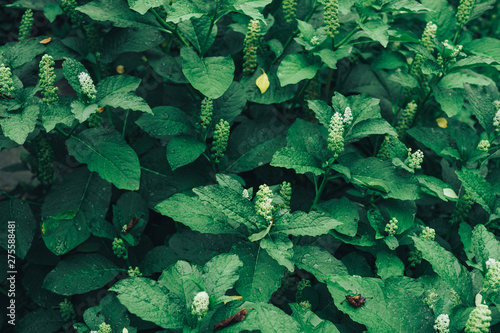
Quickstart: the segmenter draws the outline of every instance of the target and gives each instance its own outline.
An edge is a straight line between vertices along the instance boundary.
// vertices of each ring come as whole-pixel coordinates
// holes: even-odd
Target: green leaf
[[[294,265],[292,261],[293,253],[293,244],[289,238],[285,235],[281,234],[277,234],[274,238],[272,237],[266,237],[260,241],[260,247],[266,250],[269,255],[274,259],[281,265],[287,268],[290,272],[294,272]]]
[[[200,269],[197,265],[192,265],[185,261],[180,260],[180,261],[164,270],[157,282],[162,285],[180,298],[182,303],[186,303],[186,308],[190,308],[194,297],[198,292],[203,291],[199,288],[203,288],[202,284],[202,273]]]
[[[472,252],[482,270],[483,269],[487,260],[491,258],[495,259],[500,258],[500,243],[497,239],[494,234],[488,231],[484,225],[479,224],[473,229],[472,234],[470,251]]]
[[[270,233],[282,233],[286,235],[301,236],[319,236],[324,234],[342,224],[342,223],[334,219],[328,214],[322,212],[314,211],[307,213],[301,211],[297,211],[285,215],[276,221]]]
[[[210,234],[237,234],[236,226],[228,221],[228,218],[209,203],[198,198],[188,196],[184,194],[178,193],[159,203],[155,208],[162,214],[170,217],[176,221],[181,223],[198,232]]]
[[[139,267],[144,276],[148,276],[154,273],[160,273],[167,268],[172,265],[176,263],[180,258],[173,251],[170,247],[165,246],[161,245],[154,248],[147,252]]]
[[[466,268],[460,264],[456,257],[451,253],[447,251],[434,241],[429,240],[416,237],[411,237],[413,240],[417,249],[422,252],[423,258],[429,262],[432,266],[434,271],[451,287],[452,287],[465,302],[470,305],[474,305],[474,296],[472,286],[472,279],[470,274]]]
[[[112,183],[118,188],[122,189],[135,190],[139,189],[140,175],[140,167],[138,158],[136,154],[125,141],[119,133],[110,129],[89,129],[84,131],[77,136],[72,137],[65,142],[69,153],[76,158],[79,162],[87,164],[89,170],[98,172],[102,178]]]
[[[350,200],[345,197],[340,198],[342,199],[334,199],[324,202],[319,205],[320,210],[324,211],[330,215],[336,220],[343,223],[334,229],[339,232],[352,237],[356,235],[358,227],[359,214],[354,204]]]
[[[158,27],[159,25],[154,17],[152,13],[146,13],[142,15],[129,9],[129,7],[124,0],[94,0],[82,6],[77,7],[77,10],[87,15],[94,20],[102,22],[107,21],[111,21],[114,26],[124,28],[138,28],[145,29],[153,27]]]
[[[184,305],[179,297],[173,293],[169,292],[162,284],[147,278],[134,277],[125,279],[119,281],[108,290],[113,291],[118,293],[117,297],[124,306],[132,313],[144,320],[152,322],[163,328],[170,329],[181,329],[184,325],[183,323],[185,311]]]
[[[329,127],[334,111],[327,103],[321,100],[308,100],[308,107],[315,112],[315,116],[322,125],[326,127]]]
[[[96,87],[97,91],[97,101],[100,101],[108,95],[115,93],[127,93],[136,90],[139,86],[141,82],[140,78],[123,74],[122,75],[118,75],[107,77],[100,81],[98,83]]]
[[[480,170],[473,170],[464,168],[462,171],[456,171],[457,176],[462,183],[466,190],[471,195],[474,200],[478,203],[489,213],[493,211],[495,203],[495,197],[494,190],[487,180],[481,177]]]
[[[386,201],[388,211],[390,218],[396,218],[398,221],[398,229],[396,233],[398,235],[411,228],[414,224],[417,209],[416,205],[414,201],[390,200]]]
[[[227,90],[222,96],[217,99],[213,101],[214,109],[213,116],[211,124],[216,124],[222,119],[231,122],[240,114],[246,105],[247,101],[247,97],[244,90],[242,85],[239,82],[233,81]],[[232,137],[234,133],[232,131],[231,136]]]
[[[41,214],[44,221],[42,227],[46,231],[43,235],[43,239],[48,249],[57,255],[62,255],[68,252],[83,242],[90,236],[89,225],[93,220],[104,219],[109,206],[111,195],[111,185],[102,179],[95,173],[91,173],[85,168],[80,168],[64,176],[61,183],[53,185],[42,206],[42,210]],[[51,216],[56,216],[63,212],[76,211],[76,216],[72,219],[63,221],[51,219]]]
[[[351,172],[351,182],[356,185],[373,190],[378,191],[383,197],[404,200],[414,200],[420,197],[420,189],[418,183],[406,173],[406,174],[399,172],[395,168],[389,161],[382,161],[373,157],[358,160],[348,166]]]
[[[211,25],[211,18],[205,16],[199,17],[201,18],[192,17],[188,20],[183,21],[178,24],[178,27],[183,36],[185,36],[198,52],[202,53],[204,51],[202,48],[208,49],[213,43],[217,35],[217,25]],[[211,32],[207,41],[206,39],[209,31]],[[212,27],[211,31],[209,30]]]
[[[392,253],[386,252],[378,252],[376,261],[377,273],[383,280],[390,278],[394,276],[404,276],[404,264],[398,256]]]
[[[193,18],[199,18],[210,13],[212,4],[208,2],[200,0],[180,0],[173,2],[168,12],[166,20],[167,22],[171,22],[176,24],[182,21],[190,20],[188,19]]]
[[[152,110],[144,99],[134,94],[129,92],[130,93],[115,93],[108,95],[98,102],[101,107],[108,106],[117,108],[128,109],[136,111],[140,111],[148,113],[153,114]]]
[[[116,28],[111,30],[104,36],[103,41],[101,61],[105,63],[110,63],[122,54],[126,52],[142,52],[155,47],[163,41],[163,37],[157,27],[143,27],[136,29],[122,29]],[[151,13],[147,13],[146,15],[151,15]]]
[[[182,71],[193,87],[209,98],[216,99],[223,95],[225,91],[229,88],[233,80],[235,67],[232,59],[230,56],[222,57],[209,57],[201,59],[193,50],[186,47],[181,48],[182,66]]]
[[[205,290],[211,297],[215,297],[217,301],[221,301],[228,290],[231,289],[239,278],[238,272],[243,265],[243,264],[236,254],[222,254],[212,258],[209,262],[206,263],[203,269],[204,273],[202,279]]]
[[[206,147],[204,143],[199,141],[195,138],[191,136],[178,136],[171,139],[167,146],[167,159],[172,169],[173,170],[193,162],[205,151]]]
[[[139,193],[133,192],[124,192],[113,207],[113,222],[116,229],[121,231],[124,226],[128,225],[133,218],[137,218],[138,220],[134,226],[124,235],[120,236],[124,239],[132,246],[135,246],[139,244],[141,235],[145,228],[149,218],[149,211],[146,202]]]
[[[325,63],[329,68],[333,69],[337,69],[337,62],[342,59],[348,56],[352,53],[352,46],[348,46],[350,47],[344,47],[335,51],[334,51],[330,49],[322,49],[318,52],[314,52],[314,55],[316,55],[320,57],[324,64]]]
[[[300,324],[301,332],[306,333],[341,333],[334,324],[327,320],[324,320],[317,316],[313,311],[305,309],[295,303],[289,303],[290,306],[293,312],[292,317]]]
[[[240,12],[246,15],[251,17],[253,19],[258,19],[262,21],[266,21],[265,20],[262,14],[264,8],[273,1],[271,0],[235,0],[233,4],[235,11]]]
[[[128,0],[128,5],[129,3],[130,8],[136,11],[142,15],[144,15],[149,9],[161,6],[164,4],[164,0]]]
[[[6,116],[0,119],[0,126],[2,129],[4,135],[20,145],[24,144],[28,136],[35,128],[36,123],[40,112],[40,106],[36,104],[30,104],[24,108],[22,112],[10,113],[2,116]]]
[[[405,277],[401,277],[384,280],[376,278],[342,275],[333,275],[327,282],[327,286],[333,298],[335,304],[338,309],[348,315],[354,321],[366,326],[369,332],[378,333],[407,332],[431,332],[433,329],[434,317],[430,309],[423,303],[422,298],[415,295],[405,287],[399,284]],[[373,299],[367,299],[365,304],[359,308],[355,308],[345,301],[345,295],[353,296],[360,293],[363,297],[373,297]]]
[[[283,274],[283,268],[273,259],[269,255],[265,250],[261,249],[258,244],[245,242],[233,245],[230,253],[238,255],[244,266],[239,270],[240,277],[236,284],[236,289],[241,296],[246,300],[260,302],[268,302],[272,294],[279,288]]]
[[[0,47],[0,61],[9,66],[13,69],[16,69],[34,60],[34,58],[45,51],[46,47],[39,42],[46,37],[45,36],[32,39],[27,40],[21,43],[17,42],[7,43]]]
[[[74,100],[71,104],[71,111],[75,118],[81,123],[87,120],[90,116],[98,111],[98,105],[96,104],[87,105],[79,100]]]
[[[181,110],[177,108],[168,106],[162,106],[153,108],[154,115],[150,114],[144,114],[135,122],[139,127],[152,136],[160,138],[164,136],[169,136],[183,133],[193,128],[192,124],[190,123],[187,115]]]
[[[311,64],[308,60],[303,54],[294,53],[286,56],[280,64],[277,73],[281,86],[283,87],[290,84],[294,84],[299,82],[305,79],[311,79],[315,76],[317,71],[321,68],[320,64]]]
[[[445,76],[438,84],[441,88],[450,89],[463,88],[464,83],[476,85],[481,86],[487,86],[492,83],[491,79],[487,78],[487,77],[471,71],[463,70],[465,71],[459,72],[451,73]]]
[[[267,72],[268,77],[270,84],[269,88],[267,89],[265,93],[261,93],[261,92],[256,84],[256,79],[262,75],[262,70],[258,67],[251,77],[244,76],[241,81],[244,86],[245,91],[248,101],[260,104],[264,104],[268,105],[281,103],[289,100],[293,98],[295,93],[296,87],[291,85],[284,87],[282,87],[278,78],[273,71]]]
[[[343,263],[332,255],[327,250],[314,246],[295,246],[293,260],[295,264],[299,269],[303,269],[314,275],[318,281],[324,283],[333,275],[347,275],[348,271]]]
[[[75,254],[60,261],[57,265],[46,277],[42,287],[48,289],[57,294],[67,296],[84,293],[101,288],[118,274],[119,268],[107,259],[97,254]]]
[[[130,331],[132,329],[126,307],[122,305],[115,294],[110,293],[100,300],[99,305],[88,308],[83,315],[85,323],[93,330],[99,330],[99,325],[104,322],[109,325],[110,325],[113,332],[122,332],[125,327]]]
[[[358,122],[349,131],[345,138],[347,143],[358,141],[361,139],[370,135],[383,134],[387,134],[393,136],[397,136],[397,133],[394,129],[386,120],[382,119],[371,119]]]
[[[60,311],[53,309],[38,308],[37,310],[31,311],[21,318],[16,328],[19,332],[28,333],[55,332],[61,329],[65,322],[61,316]]]
[[[0,211],[4,212],[0,216],[0,245],[11,254],[11,250],[15,250],[15,254],[19,259],[24,259],[30,248],[34,237],[37,223],[30,207],[28,203],[18,199],[12,199],[12,200],[0,202]],[[12,243],[8,241],[12,239],[15,239],[15,247],[12,247]]]
[[[388,77],[388,80],[395,82],[399,84],[403,87],[410,88],[414,88],[418,87],[419,84],[416,78],[410,74],[399,71],[396,71]]]
[[[44,4],[43,10],[44,16],[48,19],[50,23],[54,22],[57,16],[63,13],[63,11],[59,5],[58,3],[51,2]]]
[[[370,20],[365,23],[361,22],[359,24],[360,28],[368,35],[368,37],[375,41],[378,41],[384,48],[388,45],[389,37],[388,30],[390,26],[379,18],[374,19]]]
[[[464,99],[462,95],[455,90],[451,89],[445,89],[434,84],[430,84],[432,89],[434,97],[448,117],[452,117],[459,113],[462,109],[464,104]]]
[[[374,208],[368,209],[367,216],[370,224],[374,230],[375,230],[376,234],[375,238],[378,239],[384,238],[387,234],[385,231],[385,227],[387,223],[379,210]]]
[[[43,126],[48,133],[53,130],[57,124],[63,124],[69,127],[74,123],[75,117],[71,110],[67,105],[59,104],[53,104],[55,105],[50,105],[44,108],[42,115],[42,120]]]
[[[90,75],[85,67],[78,61],[74,59],[70,58],[66,58],[62,65],[63,69],[64,76],[73,89],[76,91],[77,95],[82,95],[81,85],[78,77],[80,73],[85,73]]]
[[[466,83],[464,86],[466,94],[466,98],[472,106],[472,110],[477,119],[483,128],[488,131],[494,131],[493,120],[497,110],[495,107],[493,102],[495,98],[493,97],[491,92],[486,87],[482,87],[472,86]]]
[[[464,45],[464,50],[471,52],[477,55],[492,59],[500,63],[500,40],[494,38],[488,37],[483,37],[481,38],[472,40]]]
[[[461,159],[459,151],[456,148],[456,143],[454,139],[447,133],[443,129],[439,128],[434,128],[417,126],[408,130],[407,133],[418,141],[419,141],[427,147],[431,149],[440,156],[445,157],[451,156],[457,159]]]

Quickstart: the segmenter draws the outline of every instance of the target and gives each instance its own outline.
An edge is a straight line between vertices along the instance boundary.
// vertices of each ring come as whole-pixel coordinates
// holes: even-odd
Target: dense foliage
[[[500,332],[500,74],[500,6],[493,0],[139,0],[12,0],[0,10],[0,150],[22,148],[22,163],[9,166],[9,170],[31,170],[34,180],[0,192],[0,245],[12,254],[7,237],[15,221],[16,327],[4,315],[0,320],[2,332],[183,332],[398,332]],[[0,261],[1,299],[8,300],[7,260]]]

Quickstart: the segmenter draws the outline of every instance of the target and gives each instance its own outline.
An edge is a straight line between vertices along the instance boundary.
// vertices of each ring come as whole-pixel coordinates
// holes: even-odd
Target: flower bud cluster
[[[24,13],[22,17],[19,29],[18,40],[20,41],[27,40],[31,35],[33,23],[34,21],[33,16],[33,12],[31,9],[27,9]]]
[[[436,303],[439,299],[439,296],[435,290],[436,289],[433,289],[429,292],[428,292],[426,296],[423,300],[426,305],[431,309],[434,309],[434,307]]]
[[[227,147],[228,140],[230,133],[230,123],[222,119],[221,119],[219,123],[215,127],[214,136],[214,140],[212,148],[211,147],[212,152],[212,156],[217,164],[219,163],[221,158],[223,157]]]
[[[486,273],[483,285],[484,289],[488,289],[488,290],[496,293],[500,292],[500,261],[496,261],[495,259],[491,258],[486,262],[487,269],[487,273]]]
[[[496,113],[493,119],[493,125],[495,129],[493,129],[497,132],[500,132],[500,108]]]
[[[398,134],[399,137],[402,138],[405,136],[406,132],[412,125],[414,121],[416,115],[417,109],[417,105],[414,101],[410,101],[407,105],[403,111],[397,125],[396,130]]]
[[[437,29],[437,25],[433,23],[431,21],[427,23],[421,38],[422,43],[431,53],[434,49],[434,45],[432,41],[432,39],[436,37]]]
[[[54,152],[47,139],[46,132],[41,132],[33,141],[34,146],[36,151],[37,161],[35,164],[37,167],[36,174],[39,181],[44,184],[49,184],[52,182],[54,174],[53,161],[54,163]]]
[[[465,218],[469,212],[471,208],[474,203],[474,201],[470,194],[467,191],[460,199],[457,203],[457,204],[454,210],[450,219],[450,223],[453,224],[462,222]]]
[[[213,100],[207,97],[206,97],[202,100],[201,107],[200,121],[199,123],[203,129],[205,129],[209,126],[211,121],[212,121],[213,111]]]
[[[435,321],[434,328],[436,332],[437,333],[447,333],[451,332],[449,330],[450,320],[448,314],[440,314],[436,319]]]
[[[343,117],[339,112],[335,112],[331,119],[329,128],[328,143],[328,149],[334,153],[334,158],[338,157],[340,153],[344,152],[344,137],[343,139],[344,131],[344,121]]]
[[[192,307],[192,315],[196,315],[197,316],[199,320],[204,317],[207,313],[209,308],[209,295],[204,291],[203,291],[196,294],[193,299]]]
[[[349,125],[351,125],[353,118],[352,111],[350,107],[346,107],[344,113],[343,119],[343,123],[348,126]]]
[[[257,214],[261,216],[270,223],[272,223],[273,219],[274,206],[272,205],[273,199],[273,193],[267,185],[265,184],[259,186],[259,190],[256,194],[255,210]]]
[[[77,0],[59,0],[61,7],[73,23],[80,24],[83,20],[83,16],[80,12],[75,9],[78,5],[76,1]]]
[[[0,64],[0,94],[5,94],[3,95],[11,96],[12,94],[15,90],[11,69],[3,64]]]
[[[339,11],[338,0],[324,0],[324,16],[323,21],[324,19],[325,30],[327,34],[333,38],[338,32],[340,26],[339,21]]]
[[[283,204],[280,204],[280,209],[283,209],[290,210],[290,203],[292,192],[291,184],[285,181],[281,184],[280,189],[280,194],[283,199]]]
[[[62,317],[64,321],[67,321],[74,320],[76,315],[72,303],[67,300],[69,299],[65,299],[64,302],[60,302],[59,304],[61,317]]]
[[[52,56],[45,54],[42,58],[39,64],[39,85],[42,89],[41,93],[43,102],[48,105],[57,103],[59,99],[57,93],[58,88],[54,86],[56,78],[53,67],[55,63]]]
[[[296,18],[297,4],[297,0],[283,0],[282,4],[285,21],[289,24],[293,23]]]
[[[129,266],[127,273],[129,276],[130,277],[142,277],[142,273],[140,271],[139,267],[131,268],[133,267]]]
[[[461,28],[466,24],[469,19],[471,13],[474,6],[474,4],[475,0],[460,0],[460,3],[456,14],[457,24],[458,27]]]
[[[414,170],[412,171],[413,173],[415,169],[420,169],[423,161],[424,155],[422,151],[418,149],[415,153],[411,153],[411,148],[407,148],[408,154],[408,156],[406,160],[405,159],[405,163],[410,169]]]
[[[435,238],[436,232],[435,234],[435,229],[429,227],[425,227],[425,228],[420,235],[421,238],[426,239],[433,241]]]
[[[94,84],[92,79],[88,73],[86,72],[81,72],[78,76],[79,81],[81,86],[82,93],[91,101],[89,102],[94,102],[96,97],[97,92]]]
[[[385,228],[385,232],[387,232],[389,236],[394,236],[396,233],[398,229],[398,221],[396,218],[392,218],[386,225]]]
[[[98,329],[97,333],[112,333],[112,330],[111,325],[107,324],[104,322],[99,325],[99,331]]]
[[[243,58],[244,60],[243,69],[243,73],[247,75],[251,75],[255,70],[257,66],[257,52],[259,47],[261,36],[261,32],[260,25],[258,20],[251,20],[248,26],[248,30],[244,40],[244,48],[243,50],[244,54]]]
[[[248,190],[246,189],[244,189],[242,193],[242,196],[246,199],[250,200],[250,196]]]
[[[124,239],[119,238],[115,238],[112,244],[112,249],[114,254],[119,258],[127,259],[128,257],[128,252],[123,240]]]
[[[457,58],[464,47],[461,45],[454,46],[450,44],[448,40],[443,41],[444,51],[444,57],[450,62],[456,62]],[[438,54],[437,63],[442,67],[444,66],[444,62],[442,54]]]
[[[489,140],[481,140],[478,145],[477,148],[479,150],[483,151],[488,152],[489,149],[491,144],[490,144]]]
[[[491,311],[487,305],[481,304],[476,304],[476,307],[472,310],[466,323],[465,330],[466,333],[486,333],[490,332],[490,324],[492,319],[491,315]]]

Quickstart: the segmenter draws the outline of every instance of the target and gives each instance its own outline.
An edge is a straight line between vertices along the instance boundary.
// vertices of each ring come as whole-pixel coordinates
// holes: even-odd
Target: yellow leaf
[[[437,118],[436,121],[439,127],[443,128],[447,128],[447,120],[444,118]]]
[[[52,39],[53,38],[50,37],[46,38],[40,41],[40,43],[45,45],[49,43]]]
[[[256,83],[257,86],[260,90],[262,95],[263,94],[268,90],[270,83],[267,74],[266,74],[263,69],[263,74],[257,78]]]

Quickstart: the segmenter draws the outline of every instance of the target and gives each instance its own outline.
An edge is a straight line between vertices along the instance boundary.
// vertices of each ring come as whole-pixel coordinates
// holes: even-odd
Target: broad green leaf
[[[30,248],[35,235],[36,221],[29,204],[19,199],[14,199],[6,201],[0,202],[0,210],[2,213],[0,216],[0,245],[11,254],[10,250],[15,250],[15,254],[19,259],[24,259]],[[8,243],[10,239],[15,239],[15,248],[12,247],[12,243]],[[10,266],[8,270],[16,270]]]
[[[386,3],[384,5],[384,11],[398,11],[419,12],[425,12],[430,10],[415,0],[393,0]]]
[[[115,294],[110,293],[100,300],[99,305],[88,308],[83,315],[84,320],[91,330],[99,330],[99,326],[103,321],[107,324],[110,325],[113,332],[122,332],[124,328],[131,330],[130,321],[126,307],[122,305]]]
[[[375,263],[377,268],[377,273],[383,280],[390,278],[394,276],[404,276],[404,264],[398,256],[392,253],[386,252],[377,252],[377,258]]]
[[[346,107],[350,107],[352,112],[353,118],[353,122],[349,130],[346,134],[348,137],[349,131],[354,128],[356,124],[365,120],[369,120],[378,118],[382,118],[381,115],[380,105],[380,100],[363,94],[345,97],[341,94],[339,92],[335,92],[335,94],[332,98],[332,107],[334,111],[339,112],[343,115],[345,111]]]
[[[163,328],[170,329],[180,329],[184,326],[183,322],[185,313],[184,305],[178,296],[170,292],[161,284],[148,278],[133,277],[118,281],[108,290],[116,292],[119,300],[129,311],[144,320],[152,322]]]
[[[172,169],[173,170],[193,162],[206,150],[206,145],[195,138],[191,136],[178,136],[171,139],[167,146],[167,159]]]
[[[202,53],[210,47],[213,43],[217,35],[217,25],[213,25],[210,35],[207,40],[207,36],[211,27],[211,19],[207,16],[203,16],[199,18],[193,17],[188,20],[183,21],[178,24],[178,27],[180,31],[189,41],[195,48],[198,52]]]
[[[286,56],[281,63],[278,69],[277,74],[280,81],[281,86],[283,87],[290,84],[295,84],[305,79],[311,79],[315,76],[317,71],[321,68],[320,64],[314,64],[309,62],[307,58],[303,55],[298,53],[294,53]]]
[[[418,141],[419,141],[427,147],[431,149],[440,156],[445,157],[451,156],[457,159],[461,159],[460,153],[456,148],[456,143],[454,139],[443,129],[439,128],[434,128],[417,126],[408,130],[407,133]]]
[[[370,135],[383,134],[387,134],[393,136],[397,136],[397,133],[394,129],[386,120],[382,119],[369,119],[371,120],[366,120],[356,123],[348,133],[345,138],[347,143],[358,141],[361,139]]]
[[[314,53],[315,55],[319,56],[324,63],[330,68],[333,69],[337,69],[337,62],[342,59],[348,56],[352,53],[352,46],[348,46],[350,47],[344,47],[335,51],[326,48]]]
[[[481,86],[487,86],[492,83],[491,79],[477,73],[470,71],[465,70],[460,72],[451,73],[447,75],[440,81],[438,85],[442,88],[446,89],[450,89],[463,88],[464,83],[476,85]]]
[[[98,111],[98,105],[96,104],[87,105],[79,100],[74,100],[71,104],[71,112],[76,119],[81,123],[87,120],[90,116]]]
[[[168,106],[162,106],[153,108],[154,115],[150,114],[144,114],[135,122],[139,127],[152,136],[160,138],[164,136],[170,136],[185,132],[193,128],[193,127],[189,120],[187,115],[181,110],[177,108]]]
[[[348,166],[351,172],[351,182],[356,185],[373,190],[377,191],[383,196],[387,198],[392,198],[402,200],[414,200],[420,197],[420,189],[417,181],[406,174],[401,173],[388,161],[382,161],[374,157],[370,157],[365,159],[361,159]]]
[[[434,97],[448,117],[452,117],[459,113],[462,109],[464,103],[464,99],[462,95],[455,90],[451,89],[445,89],[434,84],[430,84],[432,89]]]
[[[81,85],[79,79],[79,73],[85,73],[90,75],[85,67],[78,61],[74,59],[70,58],[65,58],[62,66],[64,75],[71,87],[76,91],[77,95],[81,95],[82,93]]]
[[[128,110],[128,109],[136,111],[140,111],[148,113],[153,114],[152,110],[144,99],[134,94],[129,92],[130,93],[115,93],[108,95],[98,102],[101,107],[108,106],[125,109]]]
[[[466,98],[472,106],[472,110],[477,119],[483,128],[488,131],[492,131],[495,130],[493,123],[493,119],[497,111],[495,107],[493,102],[494,98],[487,88],[465,84],[464,86],[466,94]]]
[[[136,11],[142,15],[144,15],[149,9],[161,6],[164,4],[164,0],[128,0],[128,5],[129,3],[130,8]]]
[[[251,233],[267,225],[263,218],[255,213],[254,203],[243,197],[241,193],[236,192],[231,189],[217,185],[211,185],[209,186],[194,188],[193,190],[199,197],[203,201],[210,203],[216,210],[237,223],[241,225],[245,225]]]
[[[218,123],[222,119],[231,122],[240,114],[246,105],[247,101],[247,95],[246,95],[242,85],[234,80],[224,94],[220,97],[213,101],[214,109],[212,121],[211,126]],[[234,133],[231,133],[231,137],[232,137]]]
[[[196,265],[192,265],[185,261],[180,260],[175,264],[167,268],[158,279],[158,283],[162,285],[180,298],[182,302],[186,304],[186,309],[190,308],[194,297],[198,292],[203,291],[199,289],[204,287],[200,284],[202,283],[202,273],[200,268]]]
[[[239,278],[238,272],[243,265],[243,264],[239,259],[237,255],[231,254],[222,254],[212,258],[209,262],[206,263],[203,269],[204,273],[202,277],[203,285],[205,287],[205,291],[211,296],[215,297],[217,301],[221,301],[223,297],[229,289],[231,289]]]
[[[315,175],[319,175],[323,174],[322,163],[317,159],[313,156],[301,150],[299,150],[294,147],[285,147],[280,149],[274,154],[270,165],[277,167],[283,167],[288,169],[292,169],[296,172],[300,174],[304,174],[310,172]]]
[[[98,172],[102,178],[112,183],[118,188],[122,189],[135,190],[139,189],[140,173],[140,167],[138,158],[135,152],[127,144],[120,134],[114,130],[106,129],[88,129],[78,135],[72,137],[66,141],[68,152],[80,162],[88,165],[89,170]]]
[[[201,0],[180,0],[173,2],[168,12],[166,20],[167,22],[171,22],[176,24],[182,21],[190,20],[188,19],[193,18],[199,18],[205,15],[209,14],[212,8],[212,3]]]
[[[327,250],[313,246],[295,246],[293,260],[295,264],[298,268],[303,269],[314,275],[318,281],[325,283],[331,275],[347,275],[348,273],[347,269],[343,263],[332,255]]]
[[[75,254],[60,261],[57,265],[46,277],[42,287],[48,289],[57,294],[68,296],[78,294],[82,294],[102,287],[117,275],[120,269],[107,259],[97,254]]]
[[[410,74],[399,71],[392,73],[388,78],[389,81],[395,82],[406,88],[414,88],[418,87],[419,84],[416,78]]]
[[[258,332],[273,333],[301,333],[302,331],[299,324],[294,319],[279,308],[273,305],[262,302],[257,302],[247,301],[242,304],[233,302],[218,310],[211,319],[205,331],[212,331],[215,324],[232,316],[244,308],[248,310],[244,320],[230,325],[223,329],[224,333]]]
[[[359,25],[362,30],[368,35],[368,37],[375,41],[378,41],[383,47],[387,46],[389,39],[388,28],[389,30],[389,25],[379,18],[374,19],[370,20],[365,23],[360,22]]]
[[[22,112],[17,113],[11,113],[4,115],[6,117],[0,118],[0,126],[3,130],[3,134],[21,146],[25,142],[28,136],[35,128],[36,123],[40,112],[40,106],[37,104],[31,104],[26,106]]]
[[[139,267],[141,272],[144,276],[148,276],[154,273],[160,273],[167,268],[172,265],[176,263],[180,258],[173,251],[170,247],[165,246],[161,245],[154,248],[147,252]]]
[[[457,176],[462,183],[466,190],[471,195],[474,200],[478,203],[489,213],[491,213],[495,204],[495,197],[494,190],[487,180],[481,177],[480,170],[473,170],[464,168],[464,169],[460,171],[456,171]]]
[[[500,243],[497,239],[494,234],[488,231],[484,225],[479,224],[474,228],[472,232],[471,245],[470,249],[474,256],[481,269],[483,269],[486,261],[491,258],[498,260],[500,259]]]
[[[41,328],[43,328],[44,332],[55,332],[61,329],[65,322],[62,318],[59,310],[54,309],[38,308],[37,310],[31,311],[25,315],[17,322],[16,328],[19,332],[23,332],[32,333],[41,332]]]
[[[260,247],[266,250],[269,255],[274,259],[281,265],[287,268],[290,272],[294,272],[294,265],[292,261],[293,253],[293,244],[289,238],[285,235],[281,234],[277,234],[274,238],[272,237],[266,237],[260,241]]]
[[[63,124],[69,127],[74,123],[75,117],[71,110],[68,106],[61,104],[56,104],[45,107],[42,112],[42,120],[43,126],[48,133],[53,130],[57,124]]]
[[[233,4],[235,11],[240,12],[246,15],[251,17],[253,19],[258,19],[262,21],[266,21],[265,20],[262,14],[264,8],[273,1],[271,0],[234,0]]]
[[[481,38],[472,40],[464,45],[464,49],[479,56],[481,56],[492,59],[500,63],[500,40],[494,38],[488,37],[483,37]]]
[[[451,68],[453,70],[466,69],[477,67],[481,67],[490,65],[494,63],[498,64],[499,61],[494,60],[486,57],[478,56],[467,56],[467,57],[459,60],[455,63],[453,65]]]
[[[18,42],[6,43],[0,47],[0,61],[13,69],[16,69],[26,64],[31,61],[37,56],[45,51],[46,47],[39,42],[46,37],[44,36],[27,40],[21,43]]]
[[[233,245],[230,253],[238,255],[244,266],[239,270],[240,277],[235,286],[237,291],[245,300],[259,302],[268,302],[275,291],[279,288],[284,269],[273,259],[257,244],[245,242]]]
[[[181,56],[183,60],[182,65],[182,71],[193,87],[209,98],[216,99],[223,95],[233,81],[235,68],[233,60],[230,56],[222,57],[210,57],[201,59],[193,50],[186,47],[181,48]]]
[[[321,100],[308,100],[308,107],[315,112],[315,116],[322,125],[328,128],[332,117],[334,113],[333,109],[325,102]]]
[[[116,28],[111,30],[104,36],[103,41],[101,61],[105,63],[110,63],[125,52],[141,52],[146,51],[159,45],[164,40],[160,32],[157,27],[142,27],[139,29],[120,29]],[[147,13],[146,15],[151,15],[151,13]]]
[[[398,200],[386,200],[387,210],[389,214],[390,218],[396,218],[398,221],[398,229],[396,233],[398,235],[411,228],[414,224],[417,208],[415,202],[410,200],[406,201]]]
[[[385,227],[387,223],[379,210],[375,208],[368,209],[367,216],[370,224],[375,231],[376,233],[375,239],[381,239],[388,235],[385,231]]]
[[[422,252],[423,258],[429,262],[432,266],[434,271],[451,287],[455,290],[462,299],[470,305],[474,304],[474,295],[472,287],[472,279],[470,274],[466,268],[460,264],[460,263],[454,255],[443,248],[436,242],[416,237],[411,237],[413,240],[417,249]]]
[[[124,74],[118,75],[107,77],[100,81],[98,83],[96,87],[97,91],[97,100],[100,101],[108,95],[115,93],[127,93],[136,90],[139,86],[141,82],[141,79],[137,77]]]
[[[350,200],[345,197],[340,198],[342,199],[334,199],[324,202],[319,205],[320,210],[326,212],[342,224],[335,228],[338,232],[352,237],[356,235],[358,227],[359,214],[354,204]]]
[[[181,193],[178,193],[159,203],[155,208],[162,214],[170,217],[176,221],[181,223],[196,231],[209,234],[234,234],[239,233],[236,231],[237,225],[229,222],[227,217],[220,212],[217,212],[216,208],[212,206],[209,202],[203,201],[196,197],[192,197]]]
[[[129,7],[125,0],[94,0],[76,9],[87,15],[94,20],[102,22],[107,21],[111,21],[114,26],[122,28],[136,28],[147,29],[152,27],[159,27],[159,24],[151,13],[146,13],[142,15],[129,9]]]
[[[140,194],[136,192],[124,192],[113,207],[113,222],[117,230],[121,231],[122,235],[121,237],[131,245],[135,246],[139,244],[141,235],[145,228],[149,218],[149,211],[146,202]],[[122,231],[124,226],[127,226],[133,218],[137,218],[136,224],[124,235]]]
[[[337,227],[343,223],[338,221],[326,213],[317,211],[311,211],[309,214],[302,211],[296,211],[285,215],[276,221],[271,230],[271,234],[279,233],[296,236],[320,236]]]
[[[267,105],[281,103],[289,100],[293,98],[295,93],[296,87],[291,85],[282,87],[276,73],[272,71],[266,72],[267,73],[270,85],[266,92],[262,94],[255,82],[262,73],[262,71],[258,67],[251,77],[244,76],[240,82],[243,84],[248,101],[260,104],[265,104]]]
[[[63,13],[63,11],[61,8],[58,3],[49,2],[48,1],[43,8],[44,16],[48,19],[50,23],[54,22],[57,16]]]
[[[324,320],[317,316],[313,311],[305,309],[295,303],[291,303],[290,306],[293,312],[292,317],[300,324],[301,332],[306,333],[341,333],[334,324],[327,320]]]
[[[433,329],[434,317],[431,311],[423,302],[421,297],[418,297],[398,283],[405,277],[401,277],[384,280],[376,278],[364,277],[345,275],[333,275],[327,282],[327,286],[338,309],[348,315],[352,320],[366,326],[369,332],[378,333],[409,332],[431,332]],[[345,301],[345,295],[354,296],[360,294],[364,297],[373,297],[373,299],[367,299],[365,304],[359,308],[355,308]]]
[[[52,186],[42,206],[42,220],[43,239],[48,249],[57,255],[62,255],[68,252],[86,240],[90,235],[89,226],[93,220],[104,219],[109,206],[111,195],[111,184],[100,178],[96,173],[91,173],[85,168],[79,168],[71,173],[65,175],[62,182]],[[72,219],[63,221],[51,219],[50,216],[55,216],[66,211],[75,211],[77,215]]]

